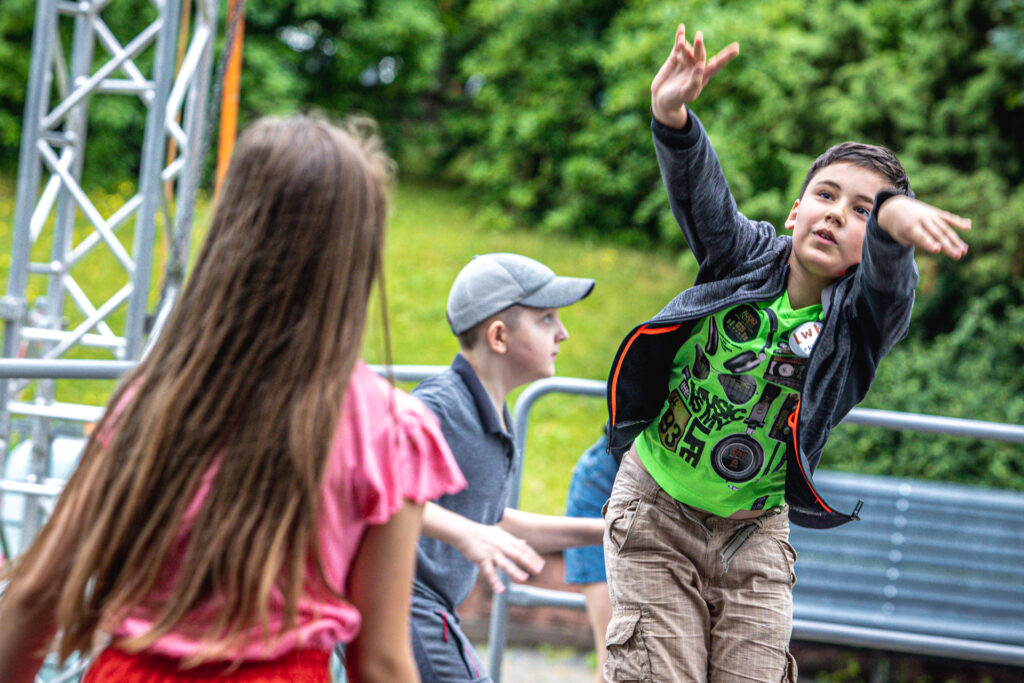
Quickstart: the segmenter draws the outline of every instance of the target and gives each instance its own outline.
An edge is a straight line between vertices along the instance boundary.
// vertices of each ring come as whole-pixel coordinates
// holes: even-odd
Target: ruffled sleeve
[[[421,401],[389,385],[388,407],[381,412],[369,452],[364,452],[363,468],[353,491],[359,515],[369,524],[380,524],[385,522],[408,500],[420,503],[459,491],[466,486],[466,482],[443,436],[437,419]]]

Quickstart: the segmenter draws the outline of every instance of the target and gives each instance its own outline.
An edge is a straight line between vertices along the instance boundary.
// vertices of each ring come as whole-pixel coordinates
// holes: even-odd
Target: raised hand
[[[682,128],[687,123],[688,117],[685,105],[695,100],[709,80],[715,75],[730,61],[739,54],[739,44],[734,42],[724,48],[708,61],[702,33],[697,31],[692,45],[686,42],[685,25],[681,24],[677,28],[674,45],[668,57],[656,75],[651,86],[653,115],[656,120],[669,127]]]
[[[967,253],[968,246],[955,231],[971,230],[971,220],[937,208],[924,202],[902,195],[898,195],[890,198],[883,203],[878,213],[878,224],[892,236],[896,241],[905,246],[913,246],[934,253],[942,253],[958,261]]]

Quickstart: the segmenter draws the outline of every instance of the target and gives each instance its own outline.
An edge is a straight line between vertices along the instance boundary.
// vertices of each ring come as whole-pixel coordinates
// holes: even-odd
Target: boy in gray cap
[[[470,592],[480,570],[496,593],[505,590],[496,569],[504,569],[513,579],[521,581],[544,566],[539,552],[555,552],[571,546],[601,544],[603,520],[546,516],[505,507],[521,463],[521,445],[514,436],[505,397],[516,387],[552,375],[560,343],[569,338],[556,310],[585,298],[595,286],[592,279],[561,277],[537,261],[517,254],[499,253],[475,257],[456,277],[447,302],[447,318],[461,348],[449,369],[423,382],[412,392],[438,416],[444,434],[469,484],[459,494],[444,496],[425,508],[414,583],[411,619],[413,649],[423,682],[490,681],[479,657],[461,630],[456,610]]]

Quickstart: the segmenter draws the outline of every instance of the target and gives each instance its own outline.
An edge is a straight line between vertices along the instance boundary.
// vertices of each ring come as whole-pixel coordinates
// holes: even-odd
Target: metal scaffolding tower
[[[86,347],[99,350],[86,355],[138,361],[148,338],[155,337],[181,285],[187,260],[195,194],[201,172],[216,25],[217,0],[194,0],[194,11],[182,12],[183,0],[149,0],[141,31],[132,36],[104,20],[104,12],[120,0],[38,0],[19,161],[13,241],[7,293],[0,301],[4,330],[2,355],[5,360],[29,355],[43,360],[79,356],[74,350]],[[89,177],[88,128],[90,106],[101,97],[135,98],[146,112],[140,167],[134,193],[116,208],[92,201],[82,186]],[[52,420],[94,421],[102,408],[57,401],[54,380],[0,380],[0,454],[10,449],[13,414],[31,420],[32,456],[25,486],[42,485],[48,476]],[[95,292],[78,276],[82,263],[112,256],[113,265],[104,271],[104,292]],[[43,498],[26,494],[21,539],[31,538],[44,517]],[[152,279],[159,226],[167,252],[157,306],[149,308],[157,288]]]

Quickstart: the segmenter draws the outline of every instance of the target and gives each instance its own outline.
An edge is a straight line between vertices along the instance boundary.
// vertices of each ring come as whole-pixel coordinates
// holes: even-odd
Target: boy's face
[[[518,385],[553,376],[560,343],[568,338],[568,333],[559,318],[557,309],[543,309],[523,307],[518,326],[508,331],[507,344],[508,349],[506,357],[511,376],[516,380]]]
[[[786,228],[793,230],[793,248],[789,260],[790,268],[800,270],[814,280],[834,281],[843,275],[849,267],[860,262],[862,245],[868,218],[877,192],[890,187],[890,183],[880,174],[870,169],[847,162],[838,162],[824,167],[817,171],[808,184],[803,195],[795,204],[785,223]]]

